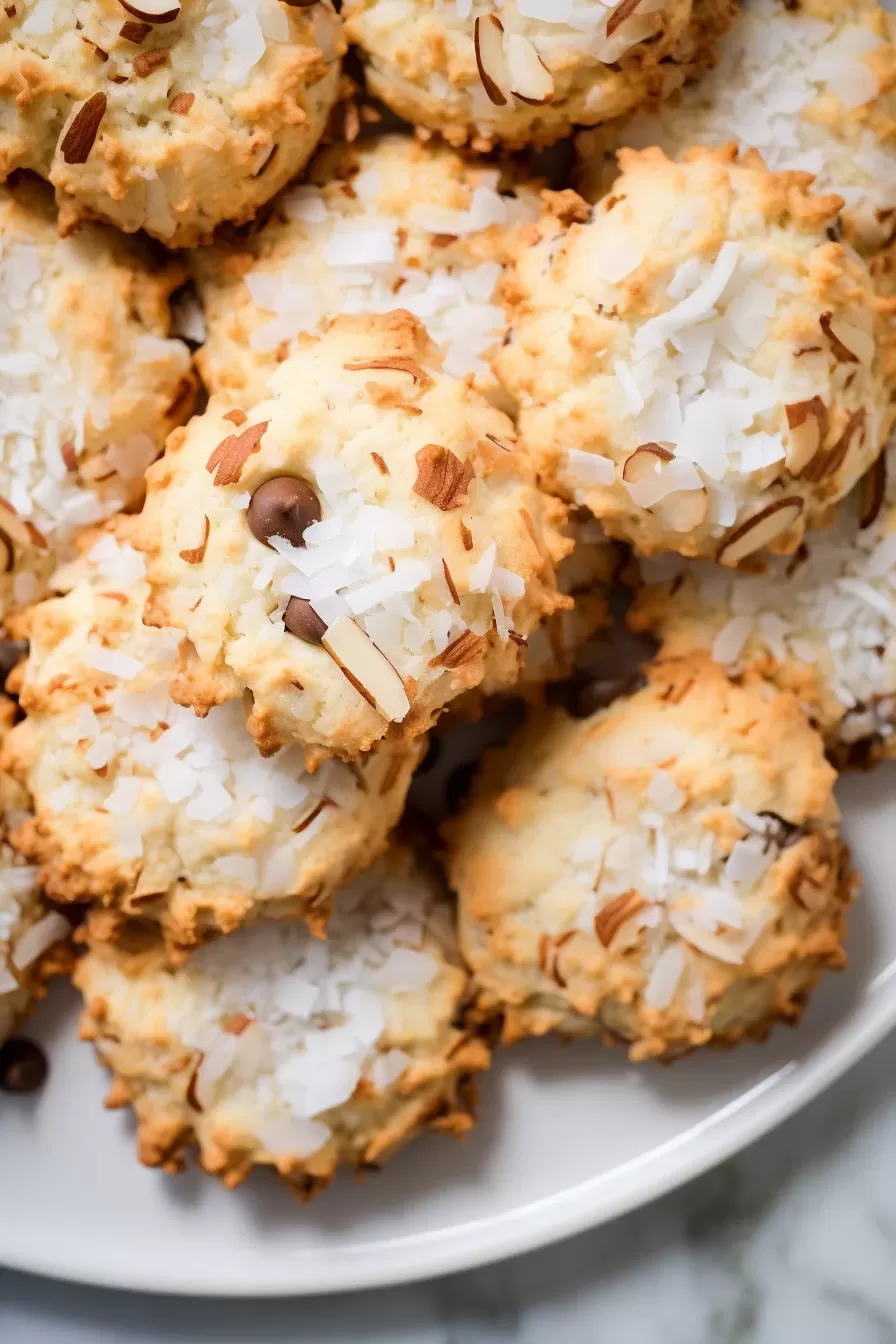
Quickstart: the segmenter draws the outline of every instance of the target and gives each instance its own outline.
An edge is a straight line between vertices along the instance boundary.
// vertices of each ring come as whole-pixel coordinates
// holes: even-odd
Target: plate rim
[[[321,1296],[397,1286],[487,1266],[549,1246],[644,1207],[719,1165],[775,1129],[837,1082],[896,1027],[896,961],[880,971],[864,989],[852,1020],[840,1023],[804,1058],[789,1059],[771,1074],[681,1134],[606,1173],[518,1208],[435,1231],[391,1238],[355,1253],[350,1245],[328,1261],[317,1258],[306,1268],[300,1252],[289,1271],[278,1270],[256,1281],[241,1280],[229,1270],[225,1281],[213,1283],[185,1265],[181,1272],[142,1270],[138,1261],[124,1274],[119,1265],[109,1272],[80,1261],[77,1254],[60,1264],[57,1247],[44,1256],[0,1248],[0,1267],[87,1286],[167,1295],[223,1299]],[[604,1197],[602,1187],[611,1186],[610,1197]]]

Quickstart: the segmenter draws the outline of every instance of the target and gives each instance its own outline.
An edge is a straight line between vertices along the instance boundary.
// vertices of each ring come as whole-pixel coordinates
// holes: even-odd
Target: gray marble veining
[[[224,1303],[101,1292],[0,1271],[0,1341],[4,1344],[320,1344],[594,1344],[616,1340],[642,1344],[896,1344],[896,1034],[821,1099],[724,1167],[631,1216],[544,1251],[488,1268],[421,1285],[329,1299]]]

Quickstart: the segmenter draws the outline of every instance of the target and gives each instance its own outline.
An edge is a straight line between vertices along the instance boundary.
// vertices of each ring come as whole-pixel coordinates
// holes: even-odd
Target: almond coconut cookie
[[[0,611],[35,600],[54,564],[54,555],[81,528],[142,499],[145,469],[161,450],[168,432],[190,414],[195,390],[189,351],[181,341],[170,338],[169,295],[183,279],[182,267],[103,227],[86,226],[67,239],[58,238],[51,194],[40,182],[23,178],[0,190],[0,572]]]
[[[47,908],[38,883],[36,868],[27,865],[9,843],[9,830],[26,819],[29,809],[28,797],[9,775],[0,772],[0,1044],[7,1038],[43,990],[46,977],[53,970],[59,944],[69,938],[70,926],[64,916]],[[0,700],[0,733],[6,734],[15,719],[15,705],[3,696]]]
[[[633,1060],[675,1055],[709,1043],[734,1044],[745,1037],[760,1038],[776,1020],[798,1020],[807,994],[824,969],[843,965],[844,914],[854,889],[846,848],[838,838],[833,769],[824,760],[822,744],[792,697],[752,674],[732,683],[712,661],[697,657],[652,666],[646,688],[581,721],[559,712],[534,718],[506,747],[489,756],[467,811],[449,826],[449,875],[460,900],[460,940],[485,1013],[502,1012],[507,1041],[556,1029],[571,1036],[598,1035],[624,1040]]]
[[[85,217],[106,217],[127,233],[143,229],[172,246],[193,246],[224,220],[245,221],[304,166],[317,145],[337,96],[344,39],[330,0],[300,4],[263,0],[18,0],[0,12],[0,178],[19,166],[32,169],[54,184],[66,227]]]
[[[644,586],[627,617],[633,629],[653,633],[661,640],[661,658],[707,653],[733,676],[749,666],[795,694],[825,737],[829,753],[841,764],[864,764],[878,756],[896,756],[896,458],[892,449],[842,507],[835,522],[811,536],[808,546],[788,561],[772,558],[757,574],[735,574],[707,564],[662,557],[643,563]]]
[[[768,172],[755,152],[740,159],[734,146],[718,150],[693,149],[681,162],[669,161],[660,149],[620,151],[621,173],[611,194],[592,210],[571,192],[547,198],[547,210],[534,238],[521,231],[519,257],[507,283],[512,329],[493,366],[522,407],[520,429],[546,487],[590,508],[611,536],[629,540],[644,554],[670,550],[735,566],[765,546],[785,555],[796,550],[807,528],[817,527],[878,455],[888,433],[886,305],[876,297],[866,265],[834,233],[841,198],[810,195],[808,174]]]
[[[157,923],[174,957],[216,933],[227,933],[260,916],[302,918],[319,934],[325,928],[334,888],[375,859],[399,817],[419,753],[415,745],[388,744],[351,766],[331,760],[309,776],[299,747],[262,759],[245,727],[245,709],[239,702],[213,708],[204,719],[169,700],[168,687],[176,665],[179,633],[147,627],[141,622],[146,591],[143,556],[108,531],[72,567],[75,584],[67,594],[40,604],[27,614],[30,656],[16,680],[26,718],[7,735],[1,755],[7,769],[31,789],[35,815],[17,828],[13,841],[24,856],[37,865],[47,894],[60,902],[96,900],[112,912],[94,927],[112,938],[128,915]]]
[[[150,553],[148,621],[182,629],[187,637],[183,668],[171,691],[175,699],[200,711],[250,692],[250,730],[265,753],[291,738],[310,747],[309,763],[331,753],[351,759],[384,737],[409,742],[429,727],[452,699],[486,679],[495,688],[514,683],[527,638],[545,615],[570,604],[557,590],[553,567],[571,547],[559,530],[566,509],[536,489],[525,454],[515,448],[512,423],[466,383],[443,374],[424,328],[407,312],[336,318],[319,339],[306,338],[270,379],[271,397],[259,403],[225,394],[214,395],[206,413],[170,437],[165,457],[150,470],[140,544]]]
[[[132,1105],[137,1116],[138,1156],[143,1163],[177,1172],[194,1144],[203,1169],[233,1188],[256,1166],[271,1166],[303,1200],[326,1188],[340,1164],[375,1169],[416,1133],[432,1128],[462,1137],[474,1123],[473,1073],[489,1067],[490,1049],[467,1021],[468,977],[458,958],[452,910],[439,885],[404,849],[393,848],[385,859],[341,892],[326,941],[316,940],[302,925],[263,922],[199,950],[184,967],[171,968],[159,943],[92,943],[74,973],[86,1005],[81,1029],[115,1077],[106,1105]]]
[[[419,318],[443,353],[445,371],[455,377],[473,376],[479,389],[496,399],[500,393],[486,361],[489,351],[503,337],[505,318],[498,287],[507,251],[507,229],[539,215],[537,187],[504,182],[499,168],[467,162],[446,147],[424,144],[405,136],[391,135],[371,143],[325,149],[312,164],[309,180],[277,198],[264,225],[236,240],[197,250],[191,258],[209,334],[197,360],[209,391],[229,389],[261,399],[267,394],[269,377],[303,333],[313,332],[339,313],[387,312],[399,305]]]
[[[639,148],[658,145],[674,158],[695,144],[716,147],[732,141],[759,151],[771,170],[810,172],[817,192],[834,192],[843,198],[842,222],[845,239],[869,255],[892,242],[896,215],[896,18],[870,0],[752,0],[719,46],[717,64],[698,84],[688,87],[656,116],[646,111],[580,136],[577,145],[582,161],[578,184],[586,198],[595,200],[611,189],[616,174],[615,151],[621,144]]]
[[[577,0],[446,0],[346,0],[342,12],[349,38],[363,49],[369,88],[404,119],[441,132],[451,143],[486,150],[500,142],[509,147],[552,144],[578,124],[592,125],[619,116],[650,99],[666,98],[707,64],[716,38],[726,30],[735,10],[729,0]]]

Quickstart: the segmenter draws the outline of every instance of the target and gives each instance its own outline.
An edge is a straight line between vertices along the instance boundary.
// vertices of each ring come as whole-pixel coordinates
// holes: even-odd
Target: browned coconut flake
[[[860,504],[859,517],[861,529],[866,529],[874,523],[879,515],[886,496],[887,471],[886,464],[886,454],[882,453],[863,478],[860,489]]]
[[[384,356],[384,357],[358,361],[350,361],[343,366],[346,371],[391,370],[405,373],[411,376],[415,384],[422,392],[432,386],[432,379],[415,359],[403,356]]]
[[[86,163],[97,137],[107,106],[106,93],[96,92],[78,110],[62,140],[59,148],[65,162],[71,166]]]
[[[442,511],[450,511],[469,502],[469,486],[475,474],[471,462],[463,462],[449,449],[441,445],[427,444],[416,453],[418,473],[413,488],[414,493],[430,502]]]
[[[221,486],[234,484],[239,481],[243,467],[249,456],[258,450],[262,438],[268,427],[268,421],[248,427],[240,436],[230,435],[221,442],[211,455],[206,465],[209,472],[214,473],[214,485]]]
[[[459,604],[460,598],[454,581],[447,563],[443,558],[442,563],[443,571],[446,582],[454,602]]]

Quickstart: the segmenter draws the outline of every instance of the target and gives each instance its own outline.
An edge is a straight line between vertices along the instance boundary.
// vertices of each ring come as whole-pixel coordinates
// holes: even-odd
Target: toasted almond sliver
[[[509,33],[505,40],[506,61],[511,92],[522,101],[531,105],[542,105],[550,102],[554,95],[554,83],[553,78],[532,43],[520,34]]]
[[[647,904],[636,890],[632,889],[614,898],[595,915],[594,926],[596,935],[603,946],[609,948],[623,924],[640,911]]]
[[[443,445],[427,444],[416,453],[417,477],[412,488],[414,493],[431,503],[440,510],[446,512],[461,507],[469,501],[469,488],[474,476],[474,470],[470,461],[462,461],[449,449]]]
[[[503,106],[507,104],[510,85],[510,77],[503,44],[504,32],[503,25],[495,15],[491,14],[476,18],[474,25],[474,49],[479,76],[486,94],[494,105]]]
[[[60,144],[59,149],[63,159],[68,165],[78,165],[86,163],[97,137],[107,106],[107,98],[105,93],[97,92],[85,101],[78,110],[70,124]]]
[[[239,435],[229,435],[222,441],[210,456],[206,465],[208,471],[214,473],[214,483],[218,486],[230,485],[239,481],[243,466],[251,454],[258,450],[262,438],[268,427],[268,422],[261,422],[248,428]]]
[[[471,661],[478,656],[486,642],[485,637],[467,629],[440,653],[430,660],[430,666],[453,670]]]
[[[736,566],[741,560],[768,545],[796,523],[803,511],[803,500],[799,497],[790,497],[776,501],[733,529],[718,553],[718,562],[727,566]]]
[[[365,631],[350,617],[342,614],[324,633],[322,641],[324,647],[362,696],[389,722],[401,722],[410,710],[410,704],[401,679],[389,661],[373,643]]]

